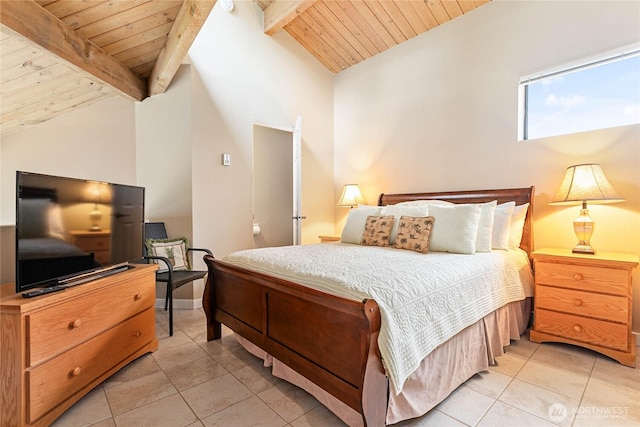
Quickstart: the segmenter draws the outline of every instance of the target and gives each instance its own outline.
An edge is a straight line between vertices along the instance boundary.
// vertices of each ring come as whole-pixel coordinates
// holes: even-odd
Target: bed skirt
[[[487,371],[490,365],[495,365],[495,357],[502,355],[512,339],[518,340],[527,328],[531,311],[531,297],[520,301],[513,302],[493,312],[465,329],[438,347],[426,357],[405,383],[402,392],[397,395],[390,389],[386,420],[387,425],[422,416],[442,401],[453,391],[478,372]],[[247,351],[264,360],[264,366],[272,366],[273,375],[283,379],[307,391],[349,426],[363,426],[363,416],[298,373],[239,335],[235,334],[239,342]]]

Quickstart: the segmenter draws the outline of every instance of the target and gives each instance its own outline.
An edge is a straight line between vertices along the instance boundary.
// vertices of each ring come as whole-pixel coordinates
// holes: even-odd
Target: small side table
[[[534,317],[534,326],[530,333],[530,340],[536,342],[561,342],[585,347],[608,356],[627,366],[636,367],[636,340],[631,330],[632,284],[632,271],[639,263],[638,256],[634,254],[599,252],[594,255],[572,253],[569,249],[559,249],[545,248],[533,252],[535,272]]]
[[[110,230],[94,231],[77,230],[69,232],[73,237],[73,244],[86,252],[94,252],[96,261],[102,264],[108,264],[110,261]]]
[[[340,236],[338,235],[321,235],[317,236],[319,237],[321,243],[325,243],[329,242],[340,241]]]

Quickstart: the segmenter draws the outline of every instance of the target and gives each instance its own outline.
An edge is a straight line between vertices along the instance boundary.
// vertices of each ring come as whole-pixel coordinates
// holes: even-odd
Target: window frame
[[[553,78],[622,60],[640,55],[640,42],[638,42],[597,54],[579,59],[554,67],[528,74],[524,76],[520,77],[518,87],[518,141],[530,141],[528,134],[528,97],[529,85],[549,78]],[[546,136],[549,137],[561,135],[560,134]]]

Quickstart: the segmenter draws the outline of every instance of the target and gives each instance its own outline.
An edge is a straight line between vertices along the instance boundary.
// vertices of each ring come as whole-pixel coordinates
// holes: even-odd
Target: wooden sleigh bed
[[[365,299],[359,302],[321,292],[293,282],[243,268],[206,256],[209,273],[203,297],[203,304],[207,319],[207,337],[209,341],[222,338],[222,323],[250,343],[281,362],[300,376],[360,415],[364,426],[384,426],[390,389],[377,342],[381,326],[380,308],[374,299]],[[404,202],[423,200],[444,200],[458,204],[514,201],[518,205],[529,203],[520,248],[529,254],[533,248],[532,215],[534,187],[526,188],[380,195],[378,205],[383,206]]]

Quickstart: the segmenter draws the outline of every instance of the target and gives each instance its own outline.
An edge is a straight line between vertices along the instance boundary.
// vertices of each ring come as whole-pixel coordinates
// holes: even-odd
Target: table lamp
[[[338,206],[343,207],[348,207],[352,208],[360,204],[365,203],[365,200],[359,188],[359,184],[348,184],[343,187],[342,194],[338,202]]]
[[[590,241],[594,228],[594,222],[589,216],[587,202],[596,203],[612,203],[625,201],[620,198],[606,178],[599,164],[589,163],[591,164],[579,164],[568,167],[560,186],[550,204],[554,205],[573,204],[583,204],[579,215],[574,222],[574,230],[579,242],[573,249],[572,253],[595,254],[595,250],[590,245]]]

